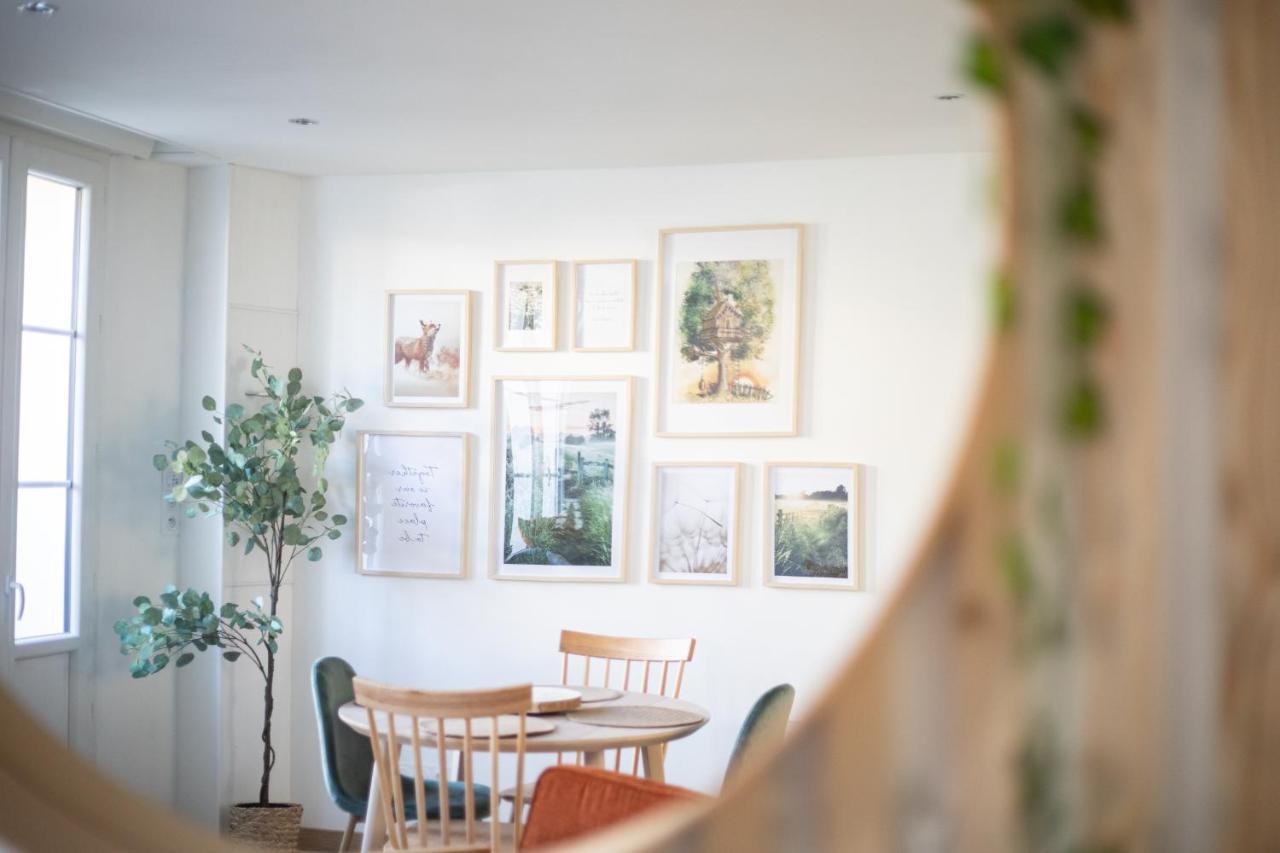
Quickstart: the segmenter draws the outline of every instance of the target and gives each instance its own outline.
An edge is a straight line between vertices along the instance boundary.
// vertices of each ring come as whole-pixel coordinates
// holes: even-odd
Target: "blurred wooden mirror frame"
[[[1073,693],[1078,725],[1067,745],[1083,783],[1078,808],[1094,840],[1117,849],[1280,850],[1280,714],[1280,372],[1280,49],[1280,3],[1270,0],[1135,2],[1136,23],[1095,43],[1085,62],[1093,94],[1112,124],[1100,191],[1114,229],[1095,274],[1115,313],[1098,360],[1112,414],[1105,434],[1074,459],[1069,499],[1080,509],[1071,535],[1081,559],[1075,605],[1081,618]],[[1047,336],[1035,326],[1037,285],[1057,268],[1024,210],[1044,185],[1046,128],[1034,95],[1017,89],[1001,118],[1001,160],[1010,198],[1004,214],[1004,250],[1030,321],[995,341],[974,420],[938,516],[869,635],[778,754],[712,805],[669,811],[595,837],[580,849],[714,851],[946,849],[993,850],[1019,848],[1014,758],[1031,686],[1011,651],[1014,622],[993,558],[1002,521],[988,472],[995,446],[1010,434],[1035,443],[1046,428],[1027,405]],[[104,779],[88,762],[62,748],[6,697],[0,697],[0,837],[18,849],[169,851],[226,849],[223,841]]]

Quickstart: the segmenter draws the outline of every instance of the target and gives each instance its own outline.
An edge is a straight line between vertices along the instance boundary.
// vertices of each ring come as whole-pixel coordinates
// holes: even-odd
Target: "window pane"
[[[76,268],[78,188],[33,175],[27,178],[23,297],[23,324],[71,330],[73,324],[73,297]]]
[[[16,576],[25,589],[25,611],[16,624],[15,637],[19,639],[61,634],[66,632],[65,598],[66,590],[66,525],[67,491],[63,488],[18,488],[17,519]],[[14,596],[15,608],[20,597]]]
[[[72,340],[67,336],[24,331],[22,341],[19,421],[19,481],[68,480],[69,390]]]

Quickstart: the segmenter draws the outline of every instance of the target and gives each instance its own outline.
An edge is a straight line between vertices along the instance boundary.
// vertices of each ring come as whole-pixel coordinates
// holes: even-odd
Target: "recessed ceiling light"
[[[948,93],[935,96],[937,100],[946,101],[951,101],[960,99],[964,97],[962,94],[956,93]]]
[[[318,120],[304,117],[296,117],[288,119],[289,123],[306,127],[318,125]]]
[[[28,0],[25,2],[19,3],[16,10],[21,13],[39,14],[49,16],[55,13],[59,7],[44,0]]]

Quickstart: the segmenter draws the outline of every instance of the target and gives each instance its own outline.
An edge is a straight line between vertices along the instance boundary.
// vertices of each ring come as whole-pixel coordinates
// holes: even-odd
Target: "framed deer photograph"
[[[471,347],[470,290],[399,290],[387,292],[385,401],[388,406],[420,407],[468,407],[470,402]]]
[[[623,377],[496,377],[494,381],[493,482],[490,501],[492,522],[490,573],[495,579],[514,580],[621,582],[625,580],[632,408],[632,378]]]
[[[798,429],[799,349],[804,227],[800,224],[669,229],[660,232],[656,280],[654,409],[655,431],[660,436],[792,436]]]

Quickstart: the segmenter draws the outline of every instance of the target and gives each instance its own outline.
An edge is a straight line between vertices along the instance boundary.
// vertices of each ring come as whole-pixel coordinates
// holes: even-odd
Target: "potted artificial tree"
[[[256,598],[248,608],[229,601],[217,606],[208,592],[167,587],[156,604],[144,595],[134,599],[136,614],[115,624],[123,654],[132,656],[131,671],[135,679],[155,674],[172,662],[177,668],[190,664],[197,653],[216,648],[227,662],[248,659],[263,677],[262,771],[257,802],[234,805],[230,817],[231,836],[259,847],[293,850],[299,833],[302,806],[270,802],[270,778],[275,756],[272,740],[273,693],[278,639],[285,629],[276,612],[280,588],[296,558],[315,562],[322,558],[321,542],[339,539],[346,517],[327,512],[324,470],[331,447],[344,426],[345,416],[363,404],[345,391],[326,398],[301,394],[301,370],[290,370],[285,381],[269,372],[260,353],[254,353],[250,370],[266,400],[253,414],[234,403],[217,415],[215,399],[205,396],[202,405],[224,429],[223,441],[203,430],[200,442],[170,443],[169,453],[154,456],[155,468],[180,475],[184,479],[165,499],[183,505],[186,517],[220,514],[226,528],[226,545],[264,556],[270,599]],[[306,447],[313,455],[311,488],[304,485],[298,458]]]

